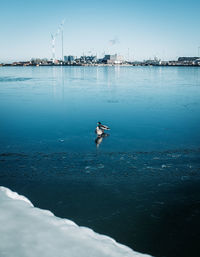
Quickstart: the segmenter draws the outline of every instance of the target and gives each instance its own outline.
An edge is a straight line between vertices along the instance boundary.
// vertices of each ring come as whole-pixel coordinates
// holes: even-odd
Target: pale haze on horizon
[[[199,31],[200,17],[199,13],[200,7],[200,2],[195,0],[187,1],[173,0],[166,1],[150,0],[152,1],[144,0],[139,1],[131,0],[104,0],[98,1],[87,0],[83,1],[79,0],[69,1],[59,0],[55,1],[49,0],[38,1],[12,0],[0,1],[0,8],[1,12],[0,21],[1,26],[0,55],[0,63],[5,62],[29,60],[32,58],[46,58],[50,59],[52,57],[51,46],[51,33],[55,34],[64,18],[65,22],[63,29],[64,41],[64,55],[96,55],[101,58],[104,54],[112,54],[117,53],[131,60],[142,60],[157,57],[163,60],[169,60],[176,59],[180,56],[197,56],[200,52],[200,35]],[[55,39],[56,58],[61,58],[62,53],[61,48],[61,33]]]

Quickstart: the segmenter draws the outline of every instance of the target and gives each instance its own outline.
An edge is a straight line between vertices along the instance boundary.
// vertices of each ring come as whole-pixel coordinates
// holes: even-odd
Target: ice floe
[[[34,207],[30,201],[25,197],[18,194],[4,187],[0,187],[0,232],[1,236],[0,245],[0,257],[33,257],[37,256],[50,257],[117,257],[144,257],[149,255],[139,253],[134,251],[128,247],[118,243],[113,239],[107,236],[101,235],[88,228],[77,226],[74,222],[67,219],[62,219],[55,216],[51,212]]]

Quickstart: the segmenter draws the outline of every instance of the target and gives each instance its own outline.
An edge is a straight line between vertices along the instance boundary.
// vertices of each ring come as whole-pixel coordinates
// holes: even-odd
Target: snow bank
[[[3,257],[34,257],[38,256],[49,257],[124,257],[150,256],[138,253],[125,246],[118,243],[110,237],[98,234],[86,227],[79,227],[73,222],[69,220],[56,217],[49,211],[39,209],[34,207],[28,199],[23,196],[21,196],[4,187],[0,187],[0,256]]]

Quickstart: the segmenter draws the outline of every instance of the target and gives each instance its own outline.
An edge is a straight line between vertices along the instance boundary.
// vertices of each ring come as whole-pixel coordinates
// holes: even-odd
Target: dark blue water
[[[200,109],[200,68],[192,67],[0,67],[0,184],[28,197],[37,207],[49,209],[58,216],[71,219],[81,225],[87,226],[100,233],[108,235],[140,252],[144,252],[157,256],[199,256],[200,224]],[[95,142],[96,136],[94,132],[97,120],[111,127],[110,135],[104,138],[97,149]]]

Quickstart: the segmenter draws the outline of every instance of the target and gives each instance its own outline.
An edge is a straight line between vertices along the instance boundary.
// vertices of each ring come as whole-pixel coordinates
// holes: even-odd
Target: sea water
[[[57,216],[70,219],[82,226],[86,226],[100,233],[110,236],[135,250],[157,256],[199,256],[200,178],[200,114],[200,69],[196,67],[116,67],[0,67],[0,184],[28,197],[35,206],[52,211]],[[98,120],[110,127],[109,135],[98,141],[94,132]]]

